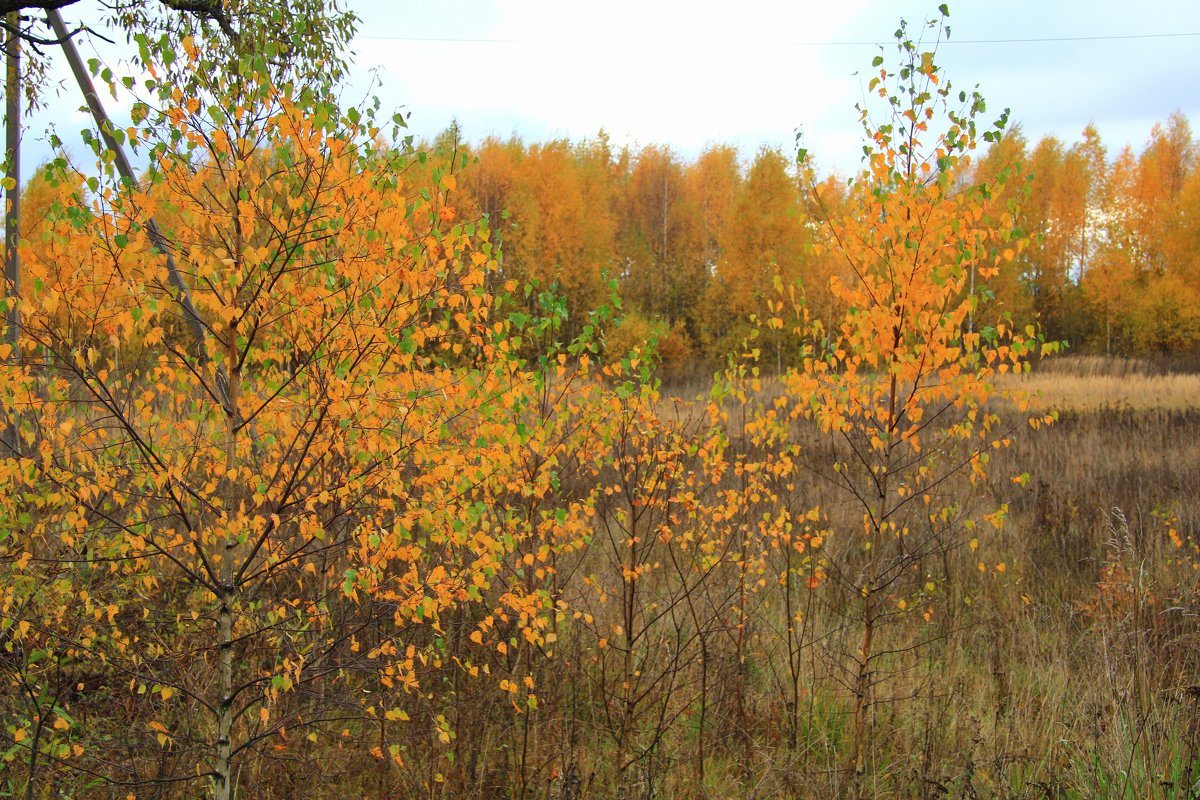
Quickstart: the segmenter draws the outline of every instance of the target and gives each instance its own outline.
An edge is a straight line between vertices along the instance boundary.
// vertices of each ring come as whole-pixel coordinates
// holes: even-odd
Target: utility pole
[[[65,56],[106,147],[113,153],[118,173],[123,180],[131,184],[135,181],[135,175],[123,148],[113,135],[114,126],[105,111],[86,68],[58,11],[52,8],[47,15],[53,31],[61,44]],[[145,222],[145,229],[152,243],[165,257],[169,283],[176,293],[176,299],[183,311],[183,315],[193,339],[194,351],[201,367],[207,367],[211,360],[207,339],[207,329],[191,299],[189,290],[175,261],[170,244],[161,233],[152,217]],[[236,413],[228,393],[229,379],[224,365],[218,365],[216,372],[216,393],[226,413],[232,416]]]
[[[8,14],[9,32],[6,44],[6,88],[5,217],[5,274],[6,328],[4,341],[8,348],[7,361],[15,365],[20,362],[19,337],[20,319],[19,298],[20,294],[19,237],[20,207],[20,160],[21,90],[19,12],[15,11]],[[16,408],[10,408],[0,436],[0,451],[15,455],[19,442],[19,432]]]

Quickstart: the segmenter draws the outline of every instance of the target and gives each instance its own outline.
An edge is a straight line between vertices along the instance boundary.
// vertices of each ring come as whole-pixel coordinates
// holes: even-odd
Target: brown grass
[[[829,581],[804,597],[800,736],[788,741],[787,660],[777,562],[753,581],[746,617],[732,613],[740,574],[734,562],[654,627],[638,651],[648,670],[670,665],[669,681],[647,688],[643,720],[664,730],[652,748],[631,754],[624,786],[616,785],[611,694],[620,690],[595,635],[620,637],[617,602],[585,605],[585,574],[620,588],[611,548],[598,544],[558,564],[572,609],[595,612],[594,636],[568,615],[556,621],[556,655],[517,665],[468,649],[496,675],[533,673],[542,703],[536,713],[520,712],[488,681],[464,679],[458,669],[428,670],[422,694],[393,692],[388,700],[412,715],[402,769],[347,748],[334,735],[302,752],[321,777],[291,788],[301,769],[291,762],[266,762],[260,786],[274,787],[273,796],[549,800],[784,798],[995,798],[999,800],[1196,800],[1200,791],[1200,375],[1162,374],[1135,363],[1076,360],[1004,383],[1041,394],[1040,405],[1062,410],[1057,424],[1032,432],[1012,409],[1000,409],[1018,432],[1010,449],[995,452],[989,485],[955,484],[963,504],[983,511],[1007,503],[1010,513],[1000,529],[982,526],[921,568],[938,586],[926,602],[938,612],[927,622],[918,612],[891,617],[877,646],[897,655],[880,661],[866,778],[858,780],[844,768],[850,698],[843,673],[857,643],[853,593]],[[861,549],[852,510],[839,507],[826,485],[802,476],[783,499],[801,509],[818,500],[831,516],[830,553]],[[657,411],[668,420],[693,420],[704,411],[698,383],[664,396]],[[708,628],[704,682],[690,614],[693,602],[699,609],[724,607]],[[643,587],[647,617],[673,590],[666,558]],[[454,743],[441,744],[429,721],[445,713],[454,728]],[[831,453],[812,435],[802,456],[820,467]],[[443,621],[461,640],[474,621],[466,616]],[[702,684],[708,704],[702,736],[696,712]],[[1024,489],[1008,479],[1023,472],[1030,477]],[[96,714],[115,712],[98,696]]]
[[[1200,408],[1200,374],[1150,374],[1143,372],[1128,372],[1124,374],[1098,374],[1090,375],[1040,370],[1027,375],[1002,377],[998,382],[999,388],[1006,391],[1020,391],[1029,395],[1035,408],[1088,411],[1106,409],[1151,410],[1183,410]]]

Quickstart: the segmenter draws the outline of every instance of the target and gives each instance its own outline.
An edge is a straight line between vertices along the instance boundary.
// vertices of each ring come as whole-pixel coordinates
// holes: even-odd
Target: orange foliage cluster
[[[831,277],[850,277],[821,245],[820,221],[866,211],[845,181],[835,176],[818,179],[775,149],[762,149],[746,164],[730,146],[711,146],[690,163],[662,145],[616,149],[602,132],[595,140],[535,144],[490,138],[466,149],[480,162],[465,180],[460,205],[488,214],[495,240],[503,243],[502,267],[506,276],[557,284],[578,316],[605,301],[605,277],[617,280],[632,326],[680,341],[663,360],[668,373],[685,371],[689,364],[718,362],[747,335],[747,319],[773,297],[772,276],[777,270],[789,284],[799,280],[813,317],[826,321],[846,307],[846,299],[829,290]],[[1009,176],[999,204],[1022,197],[1009,222],[1026,235],[1030,244],[998,267],[985,308],[1010,315],[1019,327],[1034,323],[1052,339],[1069,341],[1076,350],[1120,354],[1191,353],[1200,348],[1200,176],[1195,142],[1187,120],[1178,113],[1154,129],[1140,155],[1127,148],[1111,157],[1094,126],[1084,130],[1081,141],[1069,146],[1050,136],[1030,146],[1018,126],[993,143],[971,169],[970,180],[987,183]]]
[[[845,202],[845,188],[835,179],[824,180],[818,188],[823,208],[818,209],[806,186],[807,173],[798,174],[787,157],[775,150],[762,150],[746,169],[733,147],[711,147],[689,165],[664,146],[616,150],[603,133],[596,139],[573,144],[565,141],[528,145],[518,139],[488,139],[468,149],[479,163],[465,174],[458,205],[488,215],[494,239],[503,247],[500,268],[504,276],[558,286],[577,321],[608,299],[607,281],[615,281],[627,308],[621,327],[609,332],[621,353],[628,342],[656,337],[666,374],[693,372],[700,363],[712,363],[738,347],[753,327],[750,319],[773,293],[773,277],[780,272],[789,283],[802,278],[810,305],[821,313],[831,312],[837,303],[828,290],[828,279],[836,270],[835,259],[814,250],[821,216]],[[584,322],[574,322],[567,330],[577,332]]]

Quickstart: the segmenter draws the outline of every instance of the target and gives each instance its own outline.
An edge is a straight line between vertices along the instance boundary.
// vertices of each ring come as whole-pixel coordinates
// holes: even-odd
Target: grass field
[[[463,607],[401,635],[422,653],[413,686],[379,685],[332,664],[338,679],[281,695],[271,714],[337,707],[348,692],[371,698],[371,715],[333,714],[318,738],[283,730],[261,741],[262,755],[242,770],[238,783],[256,797],[575,800],[811,799],[1196,800],[1200,793],[1200,376],[1168,373],[1144,363],[1067,359],[1003,384],[1036,394],[1035,407],[1059,412],[1056,423],[1036,430],[1006,401],[995,407],[1013,444],[993,451],[988,483],[957,474],[937,491],[950,521],[942,526],[915,512],[905,523],[913,529],[867,554],[861,508],[828,481],[829,462],[846,454],[835,439],[799,422],[788,430],[805,468],[747,493],[748,471],[714,472],[697,445],[709,419],[700,385],[664,391],[653,421],[610,433],[628,447],[607,471],[593,472],[562,454],[561,495],[583,497],[603,480],[614,487],[581,516],[579,543],[544,558],[537,540],[512,555],[512,585],[549,566],[545,641],[522,638],[516,616]],[[61,682],[75,718],[117,741],[102,725],[144,727],[130,687],[88,663],[63,670]],[[76,780],[76,797],[126,797],[112,785],[89,784],[64,761],[42,765],[47,785]],[[728,462],[771,463],[747,438],[731,402]],[[893,571],[868,608],[861,588],[873,556]],[[867,736],[859,762],[849,760],[856,699],[865,696]],[[869,669],[857,670],[868,613],[876,617]],[[472,646],[481,623],[507,643],[503,648]],[[185,742],[154,750],[165,773]],[[793,538],[780,537],[780,508],[793,513]],[[536,693],[537,705],[518,704],[517,683]],[[145,797],[186,797],[166,782]],[[777,399],[778,386],[769,382],[751,402]],[[148,636],[158,634],[132,617],[121,624]],[[662,463],[678,468],[679,481],[663,479]]]
[[[1000,386],[1030,393],[1035,408],[1059,411],[1058,423],[1038,431],[1022,430],[994,464],[991,502],[1008,502],[1010,513],[1001,530],[982,536],[979,548],[953,551],[943,568],[958,588],[960,602],[936,632],[896,631],[899,651],[910,642],[924,641],[922,656],[897,669],[896,701],[877,708],[873,782],[863,793],[871,797],[1114,798],[1200,798],[1200,510],[1200,375],[1169,373],[1148,362],[1067,357],[1027,376],[1005,378]],[[806,741],[797,754],[769,744],[771,724],[764,718],[756,752],[759,796],[841,797],[850,790],[827,754],[837,741],[843,709],[833,644],[814,642]],[[736,781],[697,793],[685,780],[665,796],[745,797],[745,784]],[[773,700],[763,691],[754,705],[767,716]],[[1005,479],[1024,471],[1030,480],[1023,490]]]
[[[1025,391],[1035,398],[1037,407],[1076,411],[1110,409],[1177,411],[1200,408],[1200,373],[1172,373],[1151,362],[1132,359],[1106,359],[1098,357],[1070,357],[1048,362],[1044,367],[1028,375],[1007,376],[1000,381],[1002,388]]]
[[[1126,371],[1122,375],[1068,362],[1055,371],[1045,370],[1016,382],[1038,394],[1037,406],[1061,410],[1057,425],[1020,439],[1005,458],[1031,472],[1030,490],[1013,498],[1013,514],[993,546],[1016,564],[1011,592],[999,598],[982,626],[1001,641],[993,671],[1019,689],[1005,710],[1011,724],[984,738],[992,762],[988,775],[1008,775],[980,796],[1013,797],[1145,797],[1188,798],[1200,796],[1200,644],[1197,542],[1200,538],[1200,376]]]
[[[802,626],[785,642],[784,589],[765,584],[744,618],[736,618],[688,661],[670,666],[673,701],[648,689],[645,701],[675,716],[640,756],[626,753],[635,779],[616,785],[604,658],[587,648],[587,638],[546,666],[540,682],[559,687],[534,742],[552,767],[533,797],[792,798],[945,798],[1186,800],[1200,796],[1200,492],[1200,376],[1162,372],[1142,363],[1067,358],[1052,368],[1004,381],[1036,395],[1034,407],[1059,410],[1058,423],[1036,431],[1017,425],[1013,447],[996,454],[990,485],[957,487],[975,506],[1009,505],[1004,524],[951,545],[926,569],[938,588],[926,599],[933,618],[897,611],[883,631],[885,657],[877,661],[871,744],[861,779],[844,764],[850,695],[845,669],[857,646],[854,592],[832,581],[802,598]],[[853,564],[854,520],[818,483],[796,488],[797,497],[821,499],[830,512],[834,540],[825,545]],[[1023,489],[1008,479],[1023,472],[1029,477]],[[682,639],[665,636],[662,646],[685,646]],[[708,706],[697,720],[698,697]]]

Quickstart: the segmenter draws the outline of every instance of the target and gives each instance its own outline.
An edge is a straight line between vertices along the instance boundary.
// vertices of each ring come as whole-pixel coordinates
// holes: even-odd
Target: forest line
[[[612,280],[626,305],[623,323],[608,336],[621,350],[654,334],[668,374],[717,363],[740,348],[773,289],[776,268],[786,284],[799,283],[809,312],[817,319],[830,320],[842,311],[828,285],[833,276],[845,279],[846,265],[828,252],[823,221],[835,221],[852,206],[848,181],[839,175],[816,175],[781,150],[764,147],[748,161],[731,145],[712,145],[690,162],[663,144],[617,148],[603,132],[591,140],[536,142],[491,137],[465,145],[452,125],[430,146],[434,152],[454,152],[466,167],[449,201],[458,217],[488,216],[504,276],[556,287],[565,297],[577,331],[589,312],[608,301]],[[979,314],[1008,314],[1016,325],[1037,324],[1048,338],[1067,342],[1074,353],[1187,356],[1200,349],[1200,170],[1196,169],[1199,147],[1186,117],[1178,112],[1152,129],[1144,149],[1110,152],[1097,129],[1089,124],[1075,143],[1048,136],[1032,143],[1017,126],[976,156],[969,181],[986,184],[1005,172],[1015,228],[1030,239],[1030,245],[1001,269]]]

